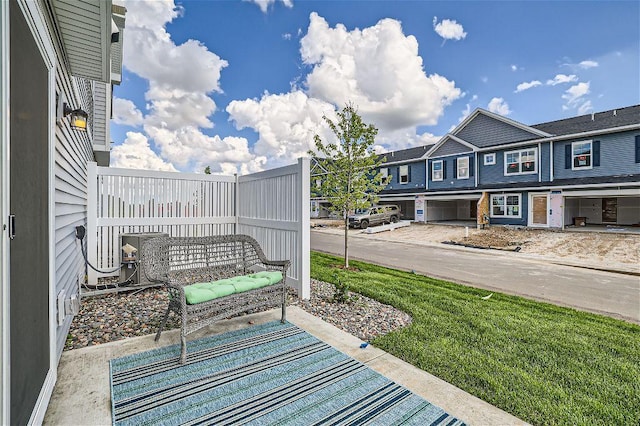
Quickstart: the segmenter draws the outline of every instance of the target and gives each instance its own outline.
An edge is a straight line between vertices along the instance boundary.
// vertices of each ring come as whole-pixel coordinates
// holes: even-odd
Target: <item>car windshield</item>
[[[369,211],[369,209],[356,209],[355,212],[355,214],[367,214]]]

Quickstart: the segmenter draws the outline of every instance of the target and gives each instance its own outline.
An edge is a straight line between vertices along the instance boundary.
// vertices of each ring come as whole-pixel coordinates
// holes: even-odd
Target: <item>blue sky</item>
[[[246,173],[293,163],[311,147],[314,133],[326,140],[332,138],[321,116],[334,117],[334,110],[352,100],[365,120],[378,126],[377,148],[383,152],[436,142],[478,106],[530,125],[640,103],[640,3],[607,1],[512,2],[350,1],[150,1],[116,1],[127,6],[123,83],[115,88],[111,136],[114,143],[111,166],[201,172],[207,166],[217,173]]]

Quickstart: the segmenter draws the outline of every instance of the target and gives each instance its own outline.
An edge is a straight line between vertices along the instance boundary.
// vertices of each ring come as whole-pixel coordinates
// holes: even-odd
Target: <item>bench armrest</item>
[[[283,267],[288,268],[290,265],[290,261],[286,260],[276,260],[278,261],[270,260],[264,260],[262,263],[266,265],[273,266]]]

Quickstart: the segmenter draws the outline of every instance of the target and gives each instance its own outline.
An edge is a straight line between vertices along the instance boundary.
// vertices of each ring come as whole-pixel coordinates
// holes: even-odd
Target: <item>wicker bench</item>
[[[169,293],[169,305],[154,340],[159,339],[171,311],[177,312],[181,319],[181,342],[182,348],[180,362],[184,364],[186,360],[186,336],[216,321],[239,313],[281,305],[283,323],[286,316],[286,275],[290,261],[268,261],[256,240],[246,235],[226,235],[207,237],[158,237],[144,243],[141,257],[143,270],[149,280],[164,284]]]

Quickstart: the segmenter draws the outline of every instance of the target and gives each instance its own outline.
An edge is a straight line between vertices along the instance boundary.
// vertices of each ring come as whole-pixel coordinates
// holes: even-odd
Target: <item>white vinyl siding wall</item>
[[[87,212],[87,163],[93,160],[93,153],[89,133],[71,130],[68,117],[59,121],[55,127],[54,202],[55,216],[55,279],[56,295],[61,291],[66,292],[66,298],[79,293],[79,280],[84,278],[84,263],[78,241],[75,237],[75,226],[86,226]],[[84,85],[82,100],[78,95],[79,89],[76,81],[61,64],[64,64],[59,43],[54,43],[58,60],[56,72],[56,93],[63,94],[69,104],[89,111],[92,107],[84,103],[93,98],[89,87]],[[63,323],[57,327],[56,336],[57,356],[61,355],[73,316],[67,315]]]

